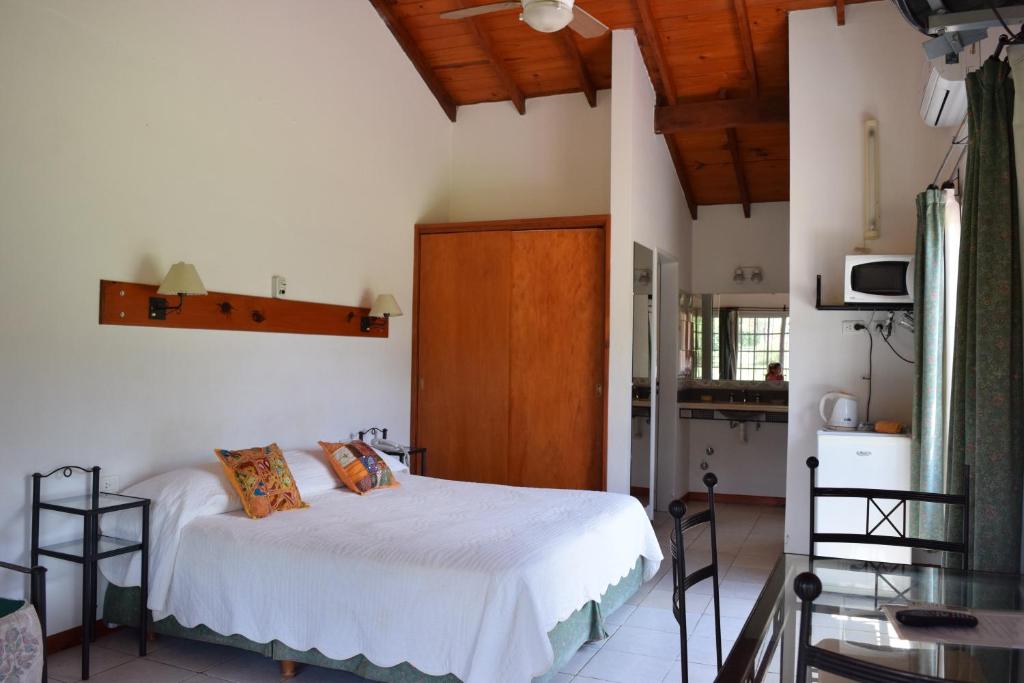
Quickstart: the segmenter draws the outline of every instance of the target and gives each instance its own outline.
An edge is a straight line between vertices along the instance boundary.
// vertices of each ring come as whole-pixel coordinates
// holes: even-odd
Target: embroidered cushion
[[[264,447],[258,447],[235,451],[218,449],[214,452],[220,460],[228,479],[238,494],[247,515],[253,519],[263,518],[274,512],[309,507],[304,502],[283,454],[275,443]]]
[[[354,492],[362,495],[372,490],[397,487],[400,485],[386,461],[374,449],[364,442],[356,440],[348,442],[319,442],[327,457],[329,463],[343,483]]]

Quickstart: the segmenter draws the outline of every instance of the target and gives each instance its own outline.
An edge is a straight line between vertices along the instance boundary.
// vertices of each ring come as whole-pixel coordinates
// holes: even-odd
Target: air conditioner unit
[[[963,75],[941,71],[929,65],[929,71],[922,98],[920,109],[921,117],[927,125],[934,127],[943,127],[960,126],[967,112],[967,100],[965,82]]]

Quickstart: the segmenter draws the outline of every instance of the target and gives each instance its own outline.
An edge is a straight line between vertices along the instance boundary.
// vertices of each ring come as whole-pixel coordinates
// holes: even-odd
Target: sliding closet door
[[[416,443],[428,448],[428,472],[430,476],[476,482],[507,483],[509,392],[509,307],[511,263],[509,233],[495,231],[420,235],[419,240],[418,275],[417,366],[418,373]]]
[[[586,489],[600,489],[603,481],[605,330],[606,309],[605,260],[605,236],[602,228],[577,228],[557,230],[516,231],[511,235],[510,402],[508,467],[509,483],[527,486]]]

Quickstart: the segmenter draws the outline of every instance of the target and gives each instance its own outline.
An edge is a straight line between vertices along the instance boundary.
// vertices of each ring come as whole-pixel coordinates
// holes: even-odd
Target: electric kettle
[[[849,394],[841,392],[829,392],[820,398],[819,409],[822,420],[825,421],[825,428],[831,430],[852,431],[856,429],[858,424],[858,403],[857,398]],[[834,399],[831,409],[826,415],[826,405],[830,399]]]

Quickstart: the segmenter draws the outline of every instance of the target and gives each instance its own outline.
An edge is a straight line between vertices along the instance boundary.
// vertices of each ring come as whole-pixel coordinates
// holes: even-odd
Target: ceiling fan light
[[[532,28],[538,31],[548,33],[556,32],[566,27],[573,20],[573,8],[574,0],[524,0],[521,19]]]

